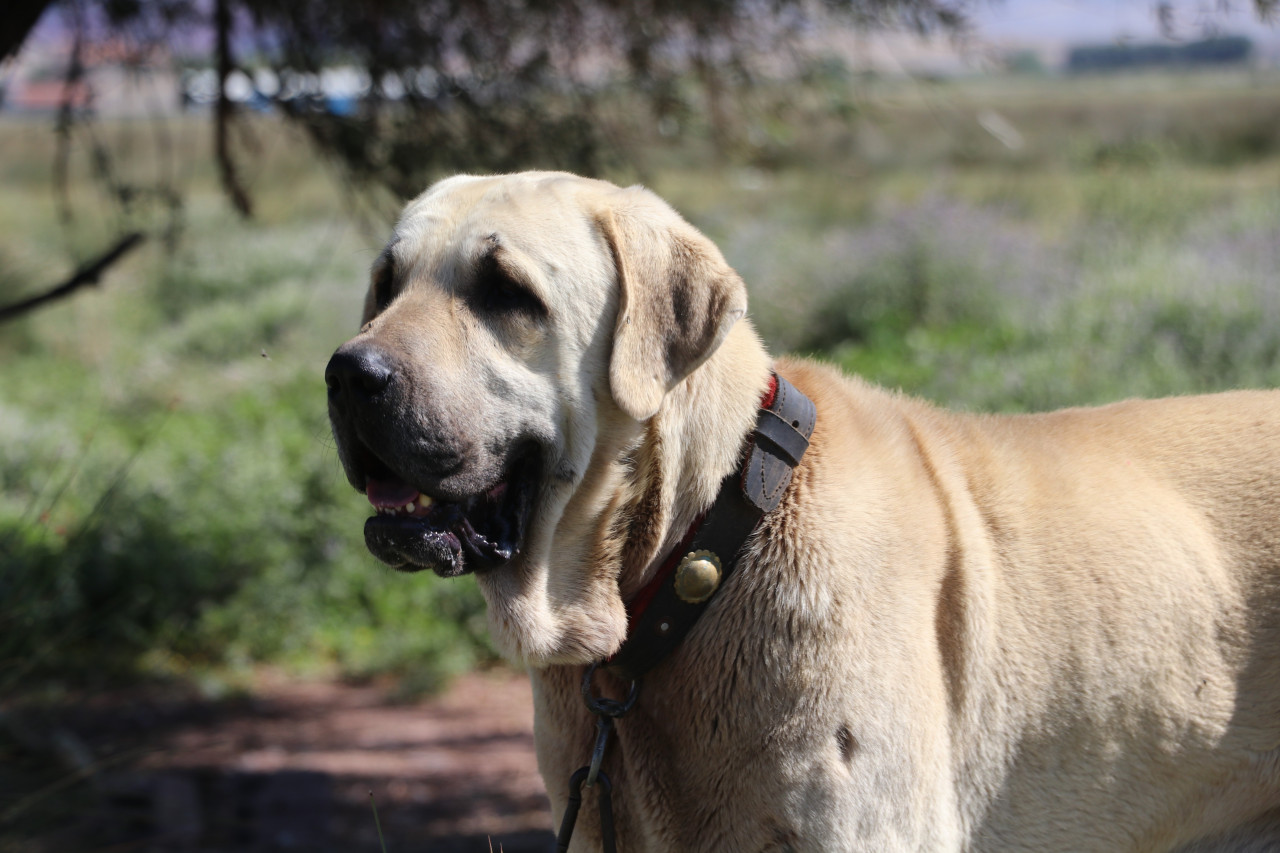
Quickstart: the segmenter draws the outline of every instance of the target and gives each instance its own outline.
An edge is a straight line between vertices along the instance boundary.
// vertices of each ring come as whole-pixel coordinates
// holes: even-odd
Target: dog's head
[[[502,644],[530,662],[589,659],[608,653],[626,631],[615,566],[591,565],[594,538],[602,535],[621,457],[634,446],[667,393],[711,354],[746,308],[745,289],[714,246],[653,194],[559,173],[528,173],[494,178],[461,176],[438,183],[407,206],[390,242],[373,265],[360,333],[337,350],[326,369],[330,417],[342,464],[353,487],[366,493],[376,512],[365,524],[366,543],[376,557],[404,571],[430,568],[442,576],[479,573]]]

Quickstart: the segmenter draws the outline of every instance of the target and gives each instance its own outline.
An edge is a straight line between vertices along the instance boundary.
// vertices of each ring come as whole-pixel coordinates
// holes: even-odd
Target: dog
[[[739,468],[774,382],[812,401],[813,430],[777,501],[743,541],[735,564],[682,641],[642,677],[633,706],[602,740],[611,822],[587,793],[570,842],[574,851],[599,850],[606,839],[624,851],[1280,851],[1280,392],[1243,391],[1003,417],[951,413],[806,360],[771,359],[750,325],[744,284],[712,243],[651,192],[554,172],[492,177],[458,176],[437,183],[408,205],[372,270],[360,333],[337,350],[326,370],[330,418],[344,472],[377,510],[364,527],[371,553],[397,569],[476,574],[496,644],[531,672],[538,762],[557,821],[567,810],[573,771],[587,764],[600,728],[583,701],[583,671],[601,664],[585,689],[620,706],[630,686],[607,665],[627,642],[633,608]]]

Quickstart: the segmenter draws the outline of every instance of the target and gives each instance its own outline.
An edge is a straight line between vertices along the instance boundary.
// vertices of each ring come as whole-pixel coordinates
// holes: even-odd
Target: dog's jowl
[[[395,568],[477,576],[497,644],[532,673],[539,763],[558,822],[568,806],[571,779],[600,739],[613,819],[602,823],[596,788],[584,793],[569,845],[590,852],[612,839],[620,851],[1280,851],[1280,393],[1256,390],[1004,417],[952,414],[807,361],[770,358],[750,326],[745,286],[712,243],[650,192],[551,172],[447,179],[410,203],[373,268],[360,332],[336,351],[326,371],[331,421],[347,478],[374,506],[364,530],[372,554]]]

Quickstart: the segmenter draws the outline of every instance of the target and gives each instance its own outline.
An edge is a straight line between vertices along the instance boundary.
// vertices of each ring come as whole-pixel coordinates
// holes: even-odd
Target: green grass
[[[744,169],[731,173],[671,169],[655,185],[715,238],[752,288],[752,315],[774,349],[808,351],[883,384],[965,409],[1020,411],[1146,396],[1280,384],[1280,296],[1274,274],[1280,262],[1280,80],[1223,74],[1081,79],[993,78],[937,84],[883,83],[868,89],[862,111],[847,125],[818,124],[776,170]],[[993,111],[1022,132],[1024,147],[1011,151],[982,129],[977,118]],[[843,156],[832,150],[833,139],[848,144]]]
[[[251,168],[258,220],[238,220],[217,192],[203,124],[183,119],[172,126],[174,160],[161,164],[153,130],[134,122],[100,129],[119,153],[119,171],[140,184],[176,174],[184,189],[181,238],[171,251],[154,240],[94,288],[0,332],[0,690],[45,679],[169,676],[217,681],[266,663],[295,672],[362,676],[394,672],[412,689],[429,689],[454,672],[492,659],[474,583],[391,573],[365,553],[360,530],[368,505],[345,484],[329,437],[321,372],[330,351],[355,328],[367,268],[387,223],[354,217],[350,200],[297,136],[265,120],[252,128],[263,156]],[[648,182],[713,237],[750,285],[753,317],[775,351],[805,350],[884,384],[965,409],[1018,411],[1153,395],[1280,384],[1280,81],[1237,75],[1069,80],[1010,78],[923,84],[860,81],[837,74],[815,81],[725,160],[713,161],[698,139],[647,151]],[[49,183],[51,132],[44,124],[0,122],[0,302],[40,289],[107,244],[122,225],[162,226],[166,213],[145,205],[123,216],[95,190],[82,149],[72,163],[75,221],[62,225]],[[980,126],[985,113],[996,112],[1022,135],[1023,147],[1011,150]]]
[[[482,605],[473,583],[443,584],[390,572],[366,554],[360,530],[368,505],[345,483],[329,436],[321,371],[330,351],[355,329],[367,266],[382,239],[347,215],[346,201],[322,166],[309,157],[303,170],[288,134],[267,125],[274,162],[259,163],[259,220],[245,223],[230,214],[208,176],[188,185],[184,236],[173,253],[154,243],[112,272],[103,285],[9,327],[0,342],[0,552],[0,688],[40,677],[113,678],[142,674],[201,678],[267,662],[297,671],[361,676],[395,671],[420,690],[492,656],[484,634]],[[38,180],[0,187],[0,220],[10,225],[3,262],[6,301],[52,283],[70,267],[67,247],[105,244],[112,207],[97,202],[81,174],[76,222],[65,228]],[[31,175],[48,165],[32,139],[39,127],[0,124],[1,150],[19,150]]]

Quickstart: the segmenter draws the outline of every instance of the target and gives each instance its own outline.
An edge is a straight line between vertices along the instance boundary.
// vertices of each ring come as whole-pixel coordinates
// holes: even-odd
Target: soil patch
[[[372,791],[389,853],[429,851],[544,853],[554,848],[548,805],[534,757],[531,690],[525,677],[506,673],[463,677],[440,696],[410,703],[392,702],[383,688],[343,684],[282,682],[264,684],[250,697],[216,703],[149,690],[125,691],[55,706],[0,707],[0,849],[19,851],[268,851],[381,851],[369,796]]]

